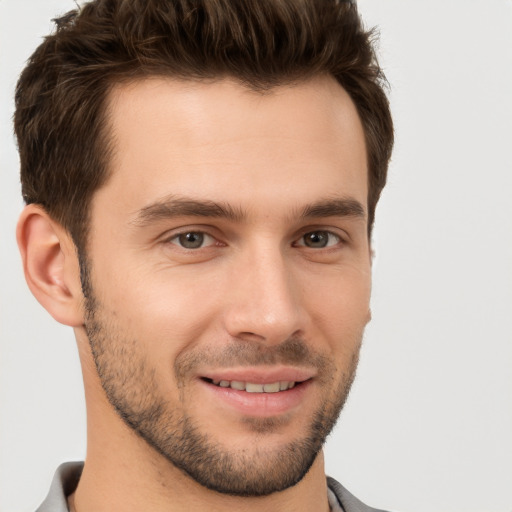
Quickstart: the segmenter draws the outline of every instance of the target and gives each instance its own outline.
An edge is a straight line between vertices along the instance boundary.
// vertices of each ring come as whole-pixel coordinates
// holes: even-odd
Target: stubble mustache
[[[313,369],[320,380],[324,379],[335,371],[335,365],[330,357],[311,348],[302,337],[295,336],[289,338],[277,345],[269,345],[264,342],[234,339],[222,346],[217,345],[197,348],[180,354],[176,359],[174,365],[175,374],[179,383],[183,383],[188,376],[195,374],[202,368],[264,367],[281,366],[291,366],[295,367]]]

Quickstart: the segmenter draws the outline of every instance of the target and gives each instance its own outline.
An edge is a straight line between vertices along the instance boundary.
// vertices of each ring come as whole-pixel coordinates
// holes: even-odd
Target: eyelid
[[[214,237],[205,232],[188,230],[184,232],[175,234],[175,235],[167,239],[168,243],[175,245],[182,249],[187,250],[197,250],[205,248],[215,244],[216,240]],[[174,241],[178,239],[183,235],[189,234],[190,233],[199,234],[203,236],[203,244],[199,247],[195,248],[191,248],[183,247],[178,241]]]
[[[181,226],[168,231],[161,236],[162,243],[167,244],[172,244],[180,249],[188,251],[201,249],[209,247],[216,243],[221,244],[223,243],[219,241],[219,237],[213,234],[210,226],[190,225],[192,226]],[[183,247],[177,243],[173,242],[175,240],[179,237],[188,233],[195,233],[202,234],[206,238],[211,239],[211,241],[197,249],[190,249]]]
[[[343,245],[348,243],[350,237],[343,231],[341,234],[339,229],[328,228],[324,227],[316,227],[308,227],[300,232],[300,234],[296,240],[293,244],[295,246],[305,247],[308,249],[314,249],[307,246],[303,242],[304,237],[309,234],[317,232],[327,233],[337,239],[337,243],[329,245],[320,249],[328,249],[333,248],[339,245]],[[318,250],[321,248],[317,248],[313,250]]]

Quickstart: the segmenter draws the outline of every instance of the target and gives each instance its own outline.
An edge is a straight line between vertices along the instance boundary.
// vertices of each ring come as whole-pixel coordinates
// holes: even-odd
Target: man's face
[[[230,494],[263,495],[295,485],[309,469],[338,416],[353,379],[364,327],[369,319],[370,261],[366,219],[367,171],[363,130],[349,95],[333,80],[325,77],[291,87],[279,87],[262,96],[228,80],[208,84],[151,79],[116,88],[110,102],[115,148],[110,181],[94,195],[87,257],[91,292],[86,328],[103,388],[125,422],[165,459],[208,488]]]

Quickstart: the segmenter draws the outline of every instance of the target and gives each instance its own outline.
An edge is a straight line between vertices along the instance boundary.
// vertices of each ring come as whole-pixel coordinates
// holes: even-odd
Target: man
[[[63,464],[40,511],[195,510],[363,511],[370,510],[332,479],[326,480],[321,446],[334,425],[353,382],[364,328],[370,318],[371,258],[370,239],[376,205],[385,181],[392,144],[392,124],[369,34],[363,30],[353,2],[196,2],[97,0],[57,20],[58,29],[36,50],[21,76],[16,93],[15,128],[19,143],[23,194],[27,205],[20,218],[17,233],[27,282],[34,295],[56,320],[74,328],[82,365],[87,406],[88,438],[86,464]]]

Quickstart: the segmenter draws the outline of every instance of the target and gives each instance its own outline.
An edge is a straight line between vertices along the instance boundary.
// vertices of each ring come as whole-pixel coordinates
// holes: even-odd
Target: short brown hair
[[[368,219],[369,234],[373,225],[376,205],[385,182],[393,143],[393,127],[387,99],[383,89],[385,79],[377,62],[372,43],[373,32],[363,28],[355,2],[335,0],[94,0],[56,20],[56,31],[47,37],[31,57],[18,82],[15,97],[16,109],[14,120],[20,155],[22,191],[26,203],[38,203],[70,232],[79,251],[85,249],[88,223],[88,207],[93,194],[109,177],[108,165],[112,147],[106,111],[106,101],[112,86],[122,81],[157,75],[197,80],[232,77],[251,89],[264,91],[278,85],[289,84],[320,74],[331,74],[344,87],[356,105],[365,133],[369,168]]]

